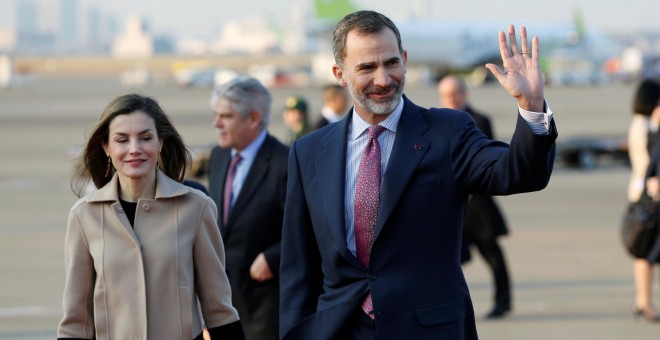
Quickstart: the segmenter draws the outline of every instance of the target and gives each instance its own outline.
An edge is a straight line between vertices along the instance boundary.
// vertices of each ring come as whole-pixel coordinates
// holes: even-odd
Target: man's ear
[[[339,85],[343,87],[346,87],[347,85],[346,81],[344,79],[344,72],[340,66],[336,64],[334,64],[332,68],[333,75],[334,75]]]
[[[247,117],[251,126],[256,128],[260,123],[261,123],[262,119],[261,113],[257,111],[254,111],[249,113],[248,117]]]
[[[403,50],[402,58],[403,58],[404,73],[405,75],[407,68],[407,51],[405,50]]]

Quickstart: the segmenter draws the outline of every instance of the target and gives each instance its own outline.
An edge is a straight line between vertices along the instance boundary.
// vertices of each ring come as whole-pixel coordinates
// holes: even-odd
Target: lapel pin
[[[417,151],[423,150],[422,149],[422,145],[420,144],[415,144],[415,146],[414,146]]]

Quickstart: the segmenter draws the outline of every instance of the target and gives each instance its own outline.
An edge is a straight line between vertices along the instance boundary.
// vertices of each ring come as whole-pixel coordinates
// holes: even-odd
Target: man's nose
[[[215,115],[212,124],[213,127],[220,128],[222,125],[222,121],[218,115]]]
[[[374,85],[375,85],[382,87],[388,87],[391,81],[391,77],[389,73],[386,68],[382,67],[379,67],[376,71],[373,79]]]

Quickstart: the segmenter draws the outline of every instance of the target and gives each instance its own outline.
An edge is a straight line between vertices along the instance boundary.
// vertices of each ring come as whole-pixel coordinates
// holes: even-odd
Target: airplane
[[[467,80],[473,84],[479,85],[494,78],[484,66],[488,62],[497,63],[501,61],[497,33],[507,27],[508,23],[503,23],[450,20],[434,20],[420,15],[404,19],[392,18],[400,32],[404,49],[408,51],[408,71],[407,76],[409,83],[432,83],[449,73],[459,73],[468,75]],[[334,60],[331,50],[332,33],[337,22],[347,14],[360,9],[350,0],[311,0],[300,10],[294,10],[287,30],[274,26],[272,20],[260,19],[261,25],[252,25],[255,16],[246,17],[244,21],[238,19],[226,24],[221,37],[212,44],[215,53],[230,55],[260,55],[269,56],[275,54],[306,56],[310,81],[317,83],[334,83],[335,79],[331,71]],[[548,83],[581,85],[594,84],[605,80],[601,65],[608,59],[616,55],[618,50],[608,43],[607,37],[593,30],[586,31],[582,15],[578,11],[572,23],[535,24],[528,26],[529,32],[540,37],[544,53],[541,61]],[[215,68],[186,67],[177,69],[176,80],[183,86],[212,86],[216,83]],[[278,73],[288,74],[292,72],[265,64],[257,73],[267,79],[283,78]],[[418,6],[422,13],[424,6]]]
[[[418,16],[406,19],[392,18],[400,32],[403,47],[408,53],[408,67],[414,71],[413,76],[428,81],[435,81],[448,73],[467,73],[473,83],[480,84],[493,78],[483,66],[490,62],[497,63],[501,62],[497,33],[507,27],[508,23],[492,23],[441,19],[436,21],[425,16]],[[604,80],[603,63],[619,53],[619,48],[603,34],[592,29],[586,30],[581,12],[575,11],[572,23],[535,24],[527,26],[529,31],[538,36],[546,52],[541,61],[548,83],[561,85],[570,84],[578,85],[595,84]],[[314,17],[311,24],[307,26],[307,35],[329,41],[335,24],[345,15],[359,9],[349,0],[313,0]],[[319,51],[312,63],[314,78],[327,81],[333,80],[330,70],[333,63],[331,51]],[[422,11],[428,2],[420,1]]]

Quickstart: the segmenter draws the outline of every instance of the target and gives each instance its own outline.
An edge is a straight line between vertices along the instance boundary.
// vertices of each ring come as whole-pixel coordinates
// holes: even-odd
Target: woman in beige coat
[[[71,208],[67,229],[65,252],[66,281],[63,299],[64,314],[58,328],[58,338],[103,339],[201,339],[203,327],[207,327],[211,338],[244,339],[238,313],[231,304],[231,291],[224,268],[224,249],[217,225],[217,210],[212,200],[202,193],[181,184],[190,156],[180,136],[156,102],[150,98],[137,95],[125,95],[114,100],[107,106],[86,145],[71,187],[80,197],[91,179],[97,190],[83,197]]]

